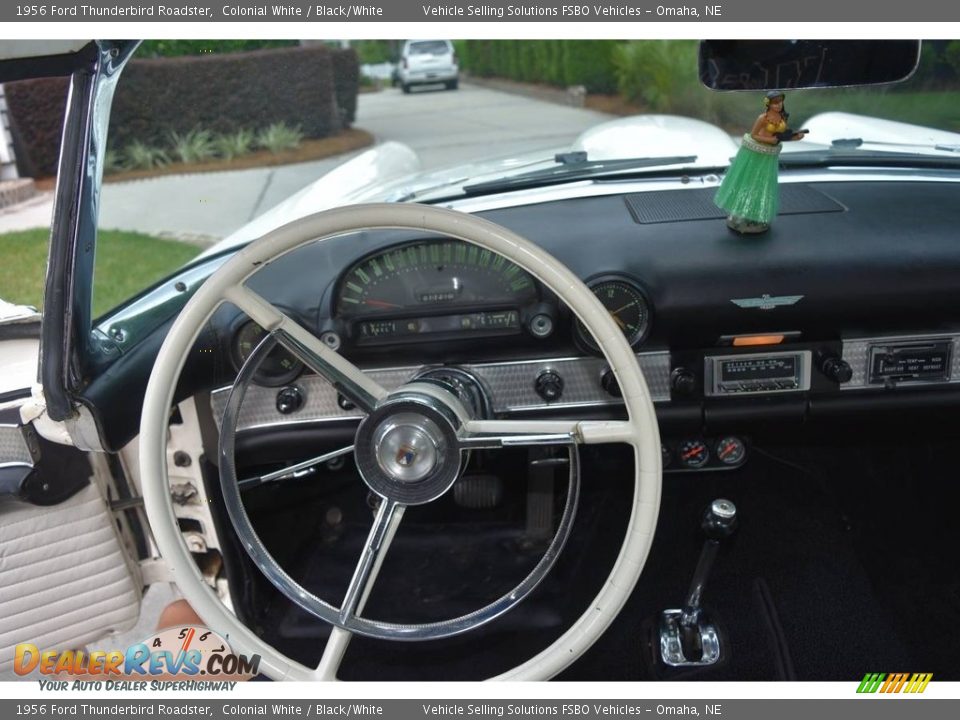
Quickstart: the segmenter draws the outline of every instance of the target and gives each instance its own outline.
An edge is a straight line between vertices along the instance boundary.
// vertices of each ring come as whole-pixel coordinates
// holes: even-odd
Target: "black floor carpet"
[[[652,553],[634,594],[607,634],[560,678],[578,680],[694,679],[715,680],[858,680],[866,671],[931,672],[940,680],[960,679],[960,662],[953,646],[960,615],[960,570],[957,563],[956,508],[960,507],[950,447],[921,446],[906,448],[755,448],[745,466],[732,472],[665,475],[662,508]],[[584,457],[584,496],[574,538],[559,565],[535,595],[509,616],[470,636],[416,644],[400,644],[356,638],[349,649],[342,676],[401,680],[431,677],[480,678],[503,671],[548,644],[588,603],[614,555],[629,496],[628,459],[612,449]],[[537,559],[522,543],[521,524],[482,514],[468,522],[446,522],[428,513],[407,518],[370,605],[371,615],[408,622],[431,620],[469,611],[515,584]],[[324,523],[314,522],[312,532],[292,524],[288,499],[255,519],[283,550],[295,577],[338,603],[370,522],[362,491],[348,482],[339,491],[304,491],[295,512],[319,518],[334,504],[344,517],[333,537]],[[681,605],[700,549],[699,518],[710,499],[727,496],[739,506],[740,527],[734,540],[721,551],[705,594],[705,604],[722,629],[724,658],[716,667],[696,670],[672,670],[655,663],[651,629],[660,610]],[[287,653],[307,663],[318,659],[328,630],[283,598],[269,593],[260,615],[260,632]]]

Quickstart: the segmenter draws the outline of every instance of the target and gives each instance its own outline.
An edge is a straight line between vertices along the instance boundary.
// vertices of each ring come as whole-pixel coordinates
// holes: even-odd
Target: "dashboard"
[[[727,229],[721,218],[704,214],[713,192],[707,180],[599,183],[572,196],[560,189],[520,203],[515,195],[453,204],[504,226],[540,245],[584,280],[624,332],[645,375],[673,456],[691,436],[717,444],[729,433],[782,432],[787,428],[848,423],[867,416],[875,424],[910,411],[930,419],[960,405],[960,253],[954,237],[960,216],[960,184],[932,171],[832,171],[783,173],[782,211],[769,234],[742,238]],[[279,258],[252,277],[249,285],[389,389],[444,367],[467,373],[483,387],[495,414],[589,414],[612,418],[623,412],[617,385],[591,337],[566,307],[533,277],[508,260],[459,241],[396,230],[356,232]],[[260,367],[240,415],[239,430],[311,426],[329,428],[359,416],[356,410],[298,360],[279,348]],[[227,387],[264,332],[228,305],[211,319],[208,350],[190,357],[181,394],[209,391],[214,419],[221,417]]]

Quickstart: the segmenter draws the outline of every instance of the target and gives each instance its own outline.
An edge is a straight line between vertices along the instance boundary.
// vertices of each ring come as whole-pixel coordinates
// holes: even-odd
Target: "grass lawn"
[[[93,308],[95,318],[151,284],[161,279],[200,253],[200,248],[186,243],[158,238],[139,233],[113,230],[101,230],[98,234],[95,268]],[[48,251],[49,233],[47,229],[38,228],[29,230],[0,234],[0,297],[10,302],[31,305],[41,308]]]

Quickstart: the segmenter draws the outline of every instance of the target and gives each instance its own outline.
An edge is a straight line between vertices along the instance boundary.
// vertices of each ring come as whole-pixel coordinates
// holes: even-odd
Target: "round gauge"
[[[296,378],[304,368],[303,363],[284,348],[277,345],[260,364],[254,376],[254,381],[262,385],[277,386],[285,384]],[[258,345],[267,335],[267,331],[252,321],[248,321],[241,326],[234,336],[233,343],[233,355],[238,370],[246,361]]]
[[[705,443],[698,439],[683,441],[678,447],[677,454],[681,463],[685,468],[694,469],[699,469],[706,465],[710,457],[709,449]]]
[[[588,284],[590,288],[607,310],[631,346],[636,346],[647,334],[650,322],[650,309],[645,296],[641,290],[632,283],[623,279],[602,279]],[[577,321],[577,332],[579,337],[591,349],[598,350],[596,343],[582,323]]]
[[[732,466],[739,465],[744,459],[746,455],[746,447],[742,440],[734,436],[730,436],[722,439],[716,444],[716,456],[723,465]]]

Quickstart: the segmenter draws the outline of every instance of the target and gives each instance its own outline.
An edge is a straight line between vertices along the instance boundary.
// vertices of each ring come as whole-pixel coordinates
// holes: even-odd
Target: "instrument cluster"
[[[408,242],[381,249],[354,262],[337,278],[328,304],[330,324],[319,336],[331,349],[379,349],[381,353],[421,343],[489,339],[499,342],[556,339],[579,355],[601,355],[598,346],[585,327],[534,276],[501,255],[460,240],[441,238]],[[635,349],[650,335],[652,311],[646,292],[636,280],[621,274],[603,274],[587,279],[587,284]],[[257,371],[256,382],[269,386],[283,385],[295,379],[303,369],[303,362],[278,346]],[[252,322],[243,322],[233,330],[231,356],[238,370],[267,333]]]

